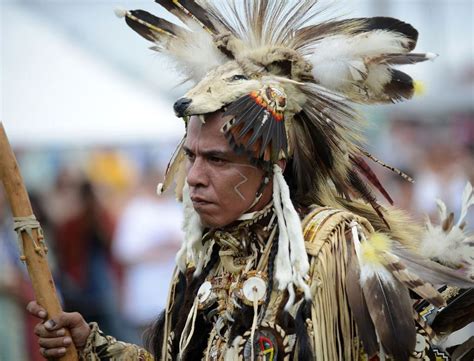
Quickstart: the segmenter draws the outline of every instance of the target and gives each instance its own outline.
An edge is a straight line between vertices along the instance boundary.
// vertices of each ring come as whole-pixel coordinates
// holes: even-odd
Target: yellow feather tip
[[[390,251],[391,245],[391,241],[389,237],[385,234],[377,232],[375,232],[370,235],[368,241],[374,249],[378,252],[386,251]]]
[[[426,87],[424,83],[422,81],[416,80],[414,82],[413,80],[414,91],[414,95],[418,96],[423,95],[424,95],[426,91]]]
[[[380,258],[379,258],[377,250],[368,242],[363,242],[361,245],[361,254],[363,262],[368,263],[377,263],[377,264],[381,262]]]

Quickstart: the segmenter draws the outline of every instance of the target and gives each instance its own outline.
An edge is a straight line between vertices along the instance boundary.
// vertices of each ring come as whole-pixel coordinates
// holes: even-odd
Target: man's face
[[[247,211],[261,209],[271,199],[271,187],[267,186],[261,200],[249,210],[255,199],[257,191],[263,179],[263,171],[251,165],[246,156],[236,154],[230,147],[224,135],[220,130],[224,122],[221,111],[207,116],[204,124],[195,116],[191,117],[188,126],[187,137],[184,146],[187,157],[187,180],[193,205],[200,217],[203,224],[208,227],[222,227],[236,220],[239,216]]]

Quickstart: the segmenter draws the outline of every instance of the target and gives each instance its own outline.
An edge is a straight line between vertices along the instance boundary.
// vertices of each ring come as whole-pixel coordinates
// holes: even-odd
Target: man
[[[374,158],[357,143],[356,117],[345,100],[364,102],[391,102],[413,96],[414,84],[409,76],[392,68],[390,64],[413,63],[431,58],[426,54],[412,54],[418,32],[408,24],[389,18],[353,19],[306,25],[316,12],[316,1],[303,1],[288,7],[285,2],[245,1],[243,10],[231,6],[226,14],[210,3],[157,1],[189,26],[185,29],[140,10],[120,12],[135,31],[156,44],[155,50],[166,52],[197,85],[175,103],[176,114],[186,120],[187,134],[171,160],[161,191],[166,190],[175,179],[177,197],[183,200],[185,240],[177,256],[177,268],[171,284],[167,307],[148,334],[148,352],[102,334],[96,324],[88,325],[79,314],[65,313],[36,327],[44,356],[58,358],[73,341],[84,360],[145,360],[154,358],[158,360],[346,360],[388,358],[399,360],[435,358],[440,351],[430,346],[438,333],[447,331],[445,327],[432,328],[418,312],[435,311],[465,293],[458,288],[448,288],[441,294],[429,283],[446,283],[465,288],[472,287],[472,281],[422,256],[416,251],[423,232],[398,210],[380,207],[362,175],[392,201],[363,158]],[[443,227],[428,229],[444,241],[456,232],[456,242],[465,238],[461,219],[457,226],[447,218]],[[46,320],[48,315],[35,303],[29,305],[30,312]],[[472,188],[466,187],[465,212],[471,203]],[[70,329],[72,338],[64,338],[64,327]]]

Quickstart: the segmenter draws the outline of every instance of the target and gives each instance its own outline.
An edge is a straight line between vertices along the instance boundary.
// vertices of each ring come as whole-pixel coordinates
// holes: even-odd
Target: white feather
[[[474,206],[474,195],[473,188],[470,182],[467,182],[467,183],[464,189],[462,199],[462,205],[461,214],[459,219],[456,225],[457,226],[459,227],[464,220],[467,215],[468,210],[473,204]]]
[[[176,70],[182,74],[188,79],[192,79],[196,82],[200,81],[210,70],[224,63],[229,60],[216,48],[213,42],[212,36],[206,31],[194,23],[189,23],[188,26],[191,30],[186,38],[174,38],[167,44],[166,49],[160,49],[163,54],[171,58],[176,67]]]
[[[447,218],[447,208],[445,204],[442,200],[438,199],[436,199],[436,201],[439,217],[441,222],[445,219]]]
[[[313,75],[318,82],[323,86],[333,90],[342,91],[349,90],[353,83],[362,81],[360,74],[365,74],[370,80],[369,84],[380,88],[380,83],[389,79],[388,75],[388,68],[385,64],[383,68],[375,66],[367,66],[370,60],[389,53],[407,53],[406,48],[410,40],[401,34],[383,30],[378,30],[351,36],[345,35],[338,35],[327,37],[316,43],[312,49],[312,54],[308,60],[313,64]],[[377,74],[382,76],[381,80],[376,79]],[[376,73],[371,74],[372,70]]]

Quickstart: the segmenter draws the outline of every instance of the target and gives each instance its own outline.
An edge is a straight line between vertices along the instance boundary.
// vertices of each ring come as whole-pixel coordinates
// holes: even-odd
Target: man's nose
[[[178,99],[174,104],[174,110],[177,117],[183,117],[185,114],[185,112],[188,108],[192,102],[192,99],[186,98],[185,97]]]
[[[206,168],[204,163],[201,159],[197,158],[189,167],[187,173],[187,182],[189,186],[194,187],[204,186],[204,187],[208,185],[208,173],[205,168]]]

